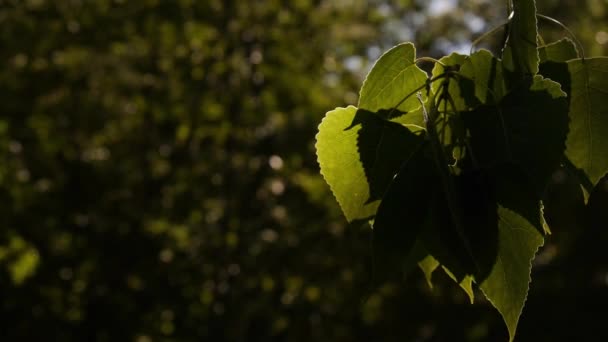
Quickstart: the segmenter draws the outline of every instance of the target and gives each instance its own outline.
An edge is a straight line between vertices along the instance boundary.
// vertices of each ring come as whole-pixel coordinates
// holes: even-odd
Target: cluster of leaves
[[[452,54],[436,61],[430,76],[416,64],[429,59],[417,59],[413,43],[399,44],[380,57],[363,83],[358,105],[329,111],[319,127],[316,146],[321,172],[335,195],[348,221],[370,221],[373,227],[374,276],[378,281],[407,270],[418,264],[430,284],[434,270],[441,268],[474,300],[474,283],[502,315],[512,341],[528,292],[531,262],[550,228],[544,220],[542,200],[552,175],[561,166],[576,175],[587,196],[608,170],[608,58],[584,58],[569,38],[544,45],[537,31],[537,13],[534,1],[513,1],[513,14],[508,24],[508,32],[501,59],[482,49],[469,55]]]

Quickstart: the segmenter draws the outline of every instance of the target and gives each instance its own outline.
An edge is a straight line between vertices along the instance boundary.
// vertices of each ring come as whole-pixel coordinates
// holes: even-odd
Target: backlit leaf
[[[496,262],[490,273],[479,285],[483,293],[496,309],[501,313],[509,331],[510,341],[514,339],[519,318],[526,300],[530,281],[531,262],[537,251],[544,241],[538,227],[534,226],[515,211],[499,206],[498,210],[499,222],[499,246]]]
[[[579,57],[578,52],[575,45],[571,40],[567,38],[562,39],[557,41],[538,48],[539,52],[540,63],[553,62],[563,62],[567,61],[571,59],[575,59]]]
[[[424,275],[428,285],[431,289],[433,287],[432,280],[432,275],[435,270],[440,266],[440,264],[435,258],[430,255],[426,255],[423,259],[418,262],[418,266],[422,271]]]
[[[316,137],[316,149],[321,172],[339,203],[348,221],[363,219],[368,219],[374,216],[380,201],[389,184],[403,163],[418,147],[424,139],[416,135],[400,124],[383,120],[380,115],[350,106],[346,108],[338,108],[327,113],[319,127],[319,131]]]
[[[461,68],[460,73],[475,84],[467,86],[474,87],[474,93],[478,100],[483,104],[494,104],[499,102],[507,92],[500,60],[496,59],[488,50],[479,50],[472,54],[464,63]]]
[[[369,111],[376,112],[383,110],[393,109],[397,112],[406,113],[415,110],[420,107],[420,104],[414,95],[405,100],[404,98],[425,84],[427,79],[427,74],[415,64],[416,52],[413,43],[404,43],[394,47],[381,56],[371,69],[364,82],[361,89],[358,107]]]
[[[567,61],[570,78],[569,86],[570,94],[570,109],[569,113],[571,122],[567,143],[566,155],[574,166],[583,170],[593,184],[597,184],[599,180],[608,170],[608,57],[600,57],[596,58],[578,59]]]

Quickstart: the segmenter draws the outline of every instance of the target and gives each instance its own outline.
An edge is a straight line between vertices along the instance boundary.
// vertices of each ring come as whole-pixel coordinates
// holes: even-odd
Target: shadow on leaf
[[[404,162],[410,157],[423,141],[423,138],[413,133],[402,125],[383,119],[389,115],[390,110],[382,110],[376,113],[361,109],[358,109],[351,124],[343,130],[347,131],[357,126],[361,126],[357,136],[357,149],[369,187],[369,197],[366,204],[382,199],[389,184]]]

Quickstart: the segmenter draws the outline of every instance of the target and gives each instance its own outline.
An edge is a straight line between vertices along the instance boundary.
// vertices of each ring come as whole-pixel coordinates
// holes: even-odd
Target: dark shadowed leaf
[[[544,190],[551,174],[558,167],[565,148],[565,143],[568,130],[568,108],[567,100],[558,83],[543,78],[537,75],[529,89],[523,88],[517,89],[504,97],[498,106],[487,105],[463,114],[465,123],[471,134],[471,145],[472,153],[481,166],[492,166],[508,162],[514,162],[520,165],[525,169],[532,181],[537,192],[541,194]]]
[[[374,272],[377,278],[385,278],[388,274],[404,267],[409,268],[409,265],[403,265],[411,251],[429,212],[431,203],[427,200],[427,195],[430,189],[437,186],[435,182],[437,173],[434,162],[427,157],[423,147],[414,152],[403,164],[398,173],[390,184],[379,206],[373,225]],[[411,260],[414,265],[418,260]]]
[[[494,192],[491,180],[484,174],[477,172],[472,172],[453,177],[456,187],[457,199],[459,204],[460,232],[450,215],[445,193],[436,193],[435,201],[427,225],[421,235],[421,240],[430,255],[440,263],[448,275],[463,288],[472,301],[474,297],[470,282],[474,279],[480,280],[485,278],[490,272],[496,259],[498,236],[496,203],[494,199]]]

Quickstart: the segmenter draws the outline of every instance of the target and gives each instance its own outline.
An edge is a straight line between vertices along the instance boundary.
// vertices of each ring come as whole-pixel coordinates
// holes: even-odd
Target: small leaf
[[[498,104],[507,92],[500,60],[496,59],[488,50],[479,50],[472,54],[465,62],[461,68],[460,73],[474,82],[475,95],[482,104]]]
[[[514,12],[513,17],[509,25],[509,34],[505,49],[503,51],[503,64],[506,69],[518,77],[530,78],[534,75],[538,73],[539,63],[539,56],[537,48],[537,25],[535,1],[531,0],[513,0],[513,8]]]
[[[539,51],[540,63],[553,62],[565,62],[571,59],[575,59],[579,57],[578,52],[575,45],[569,38],[564,38],[560,40],[538,48]]]
[[[571,77],[568,69],[568,65],[566,62],[569,60],[578,58],[578,52],[574,44],[571,40],[565,38],[558,41],[539,48],[539,53],[541,61],[539,69],[539,73],[545,77],[550,79],[560,84],[563,91],[567,93],[570,102],[571,82]]]
[[[410,96],[407,100],[403,101],[406,96],[425,84],[427,79],[427,74],[415,65],[416,53],[413,43],[404,43],[394,47],[381,56],[371,69],[364,82],[360,91],[359,108],[374,112],[381,110],[395,109],[397,112],[405,113],[416,110],[420,105],[415,96]]]
[[[467,295],[471,304],[475,303],[474,302],[474,291],[472,286],[473,284],[473,279],[474,279],[472,275],[466,275],[460,279],[457,278],[447,267],[443,266],[442,268],[447,275],[458,284],[461,288]]]
[[[346,108],[338,108],[327,113],[319,127],[319,131],[316,137],[316,149],[321,172],[339,203],[348,221],[363,220],[368,219],[374,216],[380,201],[389,184],[401,166],[424,140],[401,125],[381,119],[381,115],[350,106]]]
[[[464,86],[462,86],[457,78],[450,77],[448,81],[443,80],[432,83],[431,88],[433,93],[437,94],[440,87],[447,87],[447,90],[453,101],[452,101],[456,108],[452,108],[452,103],[446,103],[446,108],[448,112],[458,112],[468,109],[473,99],[469,98],[472,97],[472,87],[469,89]],[[439,60],[443,65],[436,63],[432,71],[432,78],[436,78],[445,73],[447,68],[455,68],[456,70],[460,69],[460,66],[464,64],[468,57],[457,53],[453,53],[448,56],[444,56]],[[439,109],[443,111],[444,107]]]
[[[422,271],[428,284],[429,288],[433,288],[432,279],[432,275],[435,270],[440,266],[440,264],[435,258],[430,255],[426,255],[422,260],[418,262],[418,266]]]

